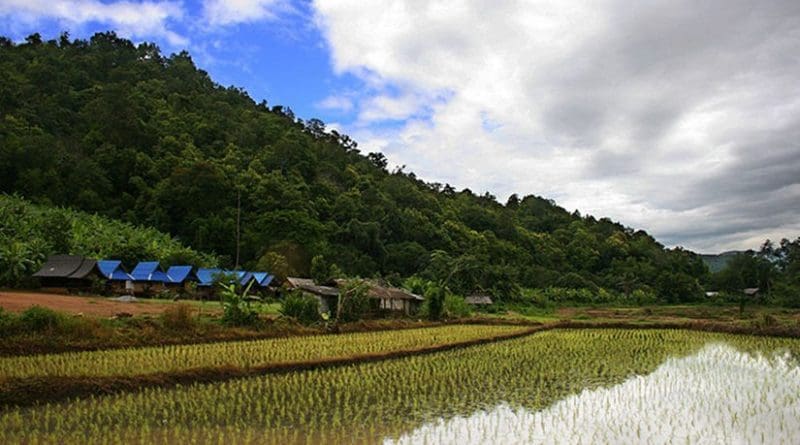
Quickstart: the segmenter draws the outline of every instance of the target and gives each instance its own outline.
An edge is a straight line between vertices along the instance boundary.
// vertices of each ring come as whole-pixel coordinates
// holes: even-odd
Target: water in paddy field
[[[460,445],[496,443],[510,444],[553,443],[578,444],[624,443],[661,444],[685,443],[700,444],[800,444],[800,366],[788,353],[770,358],[741,352],[724,344],[708,345],[693,356],[671,359],[646,376],[636,376],[616,386],[585,391],[562,400],[545,409],[535,412],[502,404],[491,410],[477,412],[469,417],[457,417],[427,424],[399,438],[386,440],[385,444],[456,444]]]

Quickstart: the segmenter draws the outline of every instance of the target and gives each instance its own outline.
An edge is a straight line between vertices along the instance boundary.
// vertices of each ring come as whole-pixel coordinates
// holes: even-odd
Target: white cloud
[[[367,123],[384,121],[389,120],[404,120],[409,118],[425,106],[426,100],[422,97],[410,95],[406,95],[399,97],[395,97],[388,95],[378,95],[366,99],[361,105],[361,109],[358,118],[362,123]]]
[[[205,0],[203,4],[203,13],[207,22],[213,26],[225,26],[234,24],[255,22],[263,20],[273,20],[277,18],[279,14],[293,9],[288,2],[281,0]]]
[[[786,55],[800,53],[800,2],[780,1],[756,4],[742,0],[718,0],[699,4],[691,1],[644,3],[611,0],[598,2],[564,1],[433,2],[412,0],[375,3],[343,0],[335,2],[314,1],[315,19],[329,44],[334,70],[363,78],[365,89],[355,103],[358,117],[348,129],[365,151],[382,150],[397,164],[404,164],[424,178],[503,196],[514,193],[543,195],[572,210],[615,218],[629,225],[648,230],[665,243],[703,250],[750,247],[757,234],[799,236],[800,198],[800,100],[800,60]],[[388,130],[379,123],[387,119],[409,120]]]
[[[111,24],[121,36],[156,36],[165,38],[171,45],[184,46],[188,43],[188,39],[169,28],[168,22],[183,18],[183,10],[180,3],[168,1],[145,1],[141,2],[121,1],[106,3],[96,0],[4,0],[0,5],[0,16],[9,17],[13,20],[30,24],[34,24],[42,20],[55,20],[67,25],[78,26],[92,22]]]
[[[344,95],[333,95],[327,97],[321,101],[316,104],[317,107],[322,109],[329,110],[334,110],[338,111],[347,112],[353,109],[354,105],[352,99]]]

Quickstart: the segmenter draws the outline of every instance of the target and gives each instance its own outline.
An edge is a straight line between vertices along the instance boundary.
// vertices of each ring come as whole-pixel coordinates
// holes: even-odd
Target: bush
[[[441,287],[437,286],[432,286],[427,289],[425,296],[425,300],[427,311],[427,315],[429,319],[434,321],[439,320],[442,318],[444,310],[445,290]]]
[[[446,317],[459,318],[466,317],[470,315],[472,311],[471,307],[466,302],[464,298],[453,294],[448,293],[445,297],[444,302],[444,313]]]
[[[0,308],[0,337],[11,335],[15,331],[16,325],[16,317],[12,314],[3,310],[4,309]]]
[[[655,293],[650,290],[636,289],[631,293],[630,298],[631,302],[637,305],[642,305],[653,304],[657,303],[658,299]]]
[[[368,294],[368,286],[364,281],[358,280],[350,280],[341,287],[339,298],[339,305],[337,308],[337,321],[344,321],[342,322],[355,321],[363,318],[370,312],[370,302]]]
[[[319,311],[319,303],[316,297],[298,291],[289,293],[282,303],[280,313],[285,316],[294,318],[304,324],[313,324],[321,319]]]
[[[221,281],[219,285],[221,289],[220,293],[220,297],[223,307],[223,315],[222,320],[224,324],[231,326],[253,326],[257,324],[259,320],[258,315],[250,306],[247,296],[250,286],[245,289],[241,293],[237,292],[235,284],[227,284]]]
[[[196,326],[196,320],[191,306],[184,303],[180,303],[168,306],[161,315],[162,324],[165,328],[178,331],[183,330],[193,330]]]
[[[20,324],[19,328],[24,331],[37,332],[45,332],[62,331],[68,327],[68,320],[66,316],[52,310],[38,306],[33,306],[20,314],[18,319]]]

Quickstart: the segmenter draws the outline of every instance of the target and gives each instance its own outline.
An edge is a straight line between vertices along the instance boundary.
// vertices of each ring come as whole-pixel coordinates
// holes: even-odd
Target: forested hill
[[[696,298],[707,271],[699,257],[687,251],[665,249],[645,232],[627,228],[613,221],[571,214],[544,197],[513,195],[504,205],[491,196],[420,180],[412,172],[388,171],[382,154],[361,154],[350,137],[327,130],[321,121],[296,119],[289,108],[254,102],[242,89],[217,85],[184,52],[166,57],[153,44],[135,44],[106,32],[86,41],[63,38],[46,42],[34,34],[18,45],[3,37],[0,49],[0,192],[17,193],[37,203],[70,207],[166,231],[195,249],[218,255],[231,267],[236,257],[237,207],[241,209],[241,265],[306,275],[314,262],[315,273],[337,268],[349,276],[381,276],[391,280],[412,275],[435,279],[451,276],[450,286],[462,294],[484,288],[503,298],[515,295],[519,287],[603,288],[628,293],[635,289],[654,290],[667,301]]]

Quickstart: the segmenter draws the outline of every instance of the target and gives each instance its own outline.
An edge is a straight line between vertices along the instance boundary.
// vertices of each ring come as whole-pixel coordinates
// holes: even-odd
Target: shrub
[[[655,293],[651,290],[640,289],[636,289],[631,293],[630,298],[632,303],[639,305],[653,304],[657,303],[658,299]]]
[[[433,320],[440,320],[443,314],[445,294],[445,290],[439,286],[429,286],[425,295],[428,319]]]
[[[227,284],[221,281],[219,285],[221,289],[220,293],[220,297],[223,307],[223,315],[222,320],[224,324],[231,326],[253,326],[259,321],[258,315],[251,307],[247,295],[250,289],[250,285],[240,293],[236,291],[236,284]]]
[[[294,318],[304,324],[313,324],[321,319],[319,311],[319,303],[316,297],[300,292],[291,292],[285,297],[280,311],[282,315]]]
[[[370,303],[368,293],[368,284],[361,280],[350,280],[341,287],[339,298],[339,304],[337,307],[337,313],[336,320],[345,322],[358,320],[363,318],[369,313],[370,307]]]
[[[466,317],[470,315],[472,311],[470,306],[466,302],[464,298],[453,294],[448,293],[444,299],[444,312],[447,317],[452,317],[457,318]]]
[[[63,330],[68,323],[67,317],[55,311],[39,306],[33,306],[26,310],[19,315],[19,327],[24,331],[39,332]]]
[[[181,330],[193,330],[196,326],[196,319],[190,305],[183,303],[174,304],[166,308],[166,309],[161,315],[162,324],[165,328],[178,331]]]
[[[5,336],[11,335],[15,331],[16,325],[16,317],[12,314],[3,310],[4,309],[0,308],[0,337]]]

